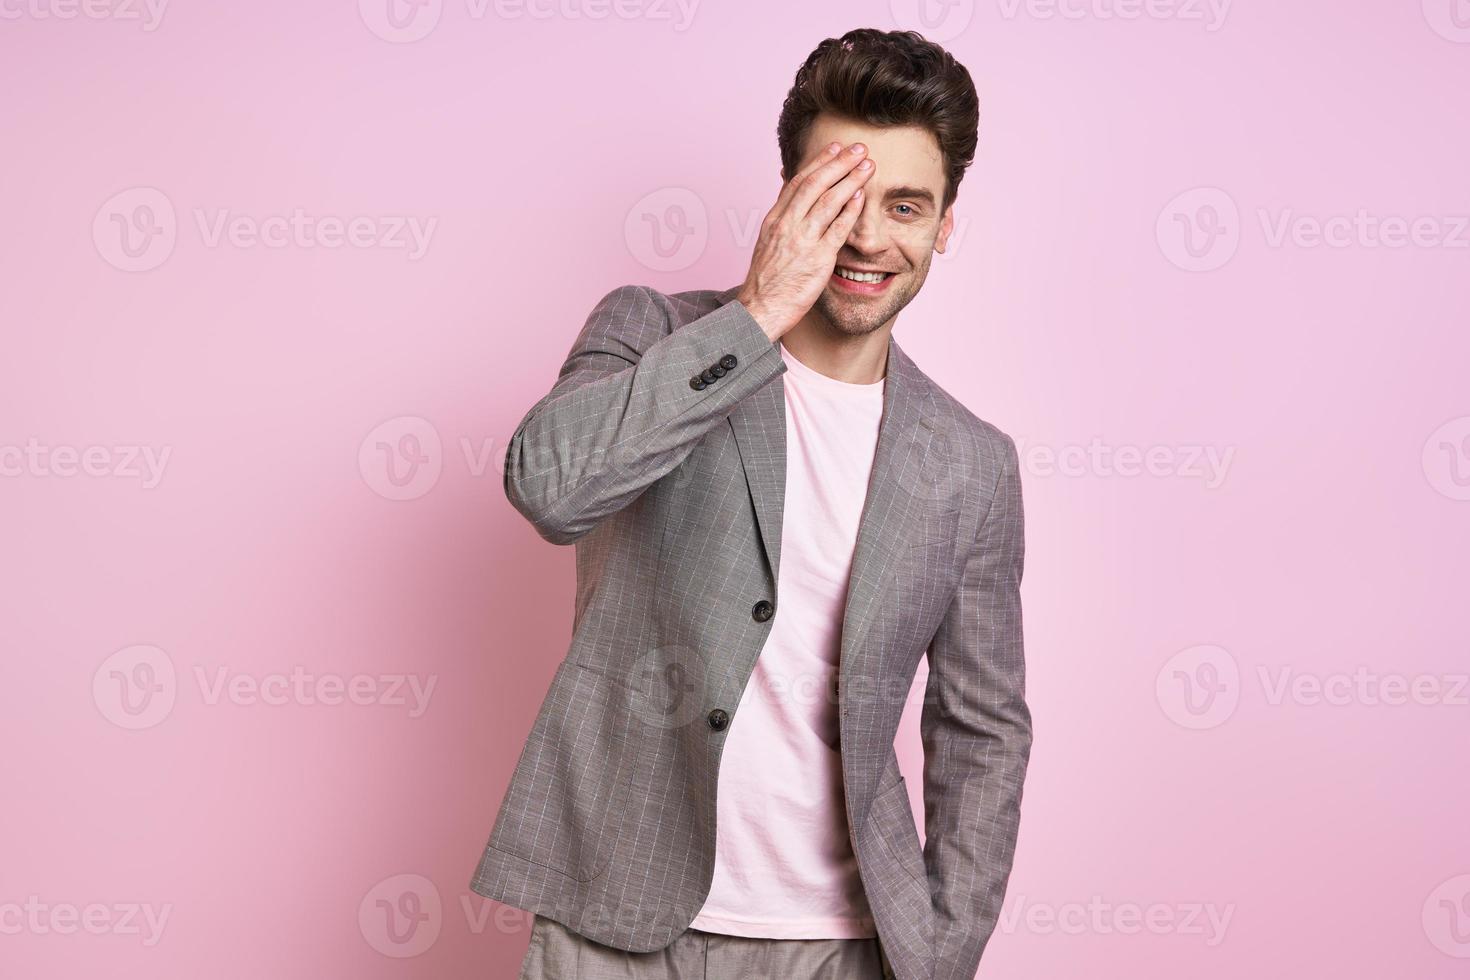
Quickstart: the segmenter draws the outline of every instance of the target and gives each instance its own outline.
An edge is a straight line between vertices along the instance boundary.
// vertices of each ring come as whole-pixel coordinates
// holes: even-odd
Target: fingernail
[[[865,152],[866,147],[860,143],[856,143],[849,149],[855,154],[861,154]]]
[[[870,169],[872,165],[870,160],[865,159],[858,164],[857,167],[858,170],[866,170]]]
[[[830,154],[836,154],[841,148],[841,144],[837,142],[833,142],[827,147],[827,151]]]

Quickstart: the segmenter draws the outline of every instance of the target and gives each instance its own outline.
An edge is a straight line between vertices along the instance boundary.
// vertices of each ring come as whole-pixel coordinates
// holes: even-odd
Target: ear
[[[954,206],[952,203],[944,212],[935,242],[935,251],[942,254],[946,251],[947,243],[954,227]]]

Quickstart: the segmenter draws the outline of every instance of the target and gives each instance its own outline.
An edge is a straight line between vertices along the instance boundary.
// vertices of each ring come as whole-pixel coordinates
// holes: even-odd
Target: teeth
[[[868,283],[875,283],[882,282],[886,277],[887,273],[873,273],[857,272],[838,267],[836,270],[837,275],[841,277],[852,281]]]

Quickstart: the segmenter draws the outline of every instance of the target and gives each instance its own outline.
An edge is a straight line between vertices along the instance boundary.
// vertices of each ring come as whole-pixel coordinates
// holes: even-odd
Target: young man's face
[[[855,142],[864,142],[877,170],[865,185],[861,214],[836,259],[837,270],[892,272],[879,284],[846,281],[835,272],[814,307],[842,334],[857,336],[868,334],[892,320],[915,296],[925,281],[934,252],[943,252],[953,227],[953,206],[939,213],[946,180],[938,142],[928,130],[911,126],[880,127],[823,113],[817,117],[808,135],[803,160],[810,161],[834,141],[845,147]]]

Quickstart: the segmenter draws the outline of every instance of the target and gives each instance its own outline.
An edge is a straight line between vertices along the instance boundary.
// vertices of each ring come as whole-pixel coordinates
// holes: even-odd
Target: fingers
[[[822,239],[825,245],[835,250],[840,248],[850,234],[861,212],[864,197],[862,188],[858,188],[854,193],[849,196],[830,225],[822,235]]]
[[[774,219],[788,218],[797,222],[804,222],[815,217],[811,213],[817,202],[866,159],[867,148],[864,144],[856,143],[832,153],[830,144],[788,181],[772,214]],[[859,183],[829,201],[830,206],[821,225],[814,233],[819,235],[842,205],[843,201]],[[862,178],[864,182],[873,168],[869,167]]]
[[[790,206],[791,216],[798,220],[806,219],[821,197],[849,174],[858,164],[866,159],[866,148],[864,144],[855,143],[826,159],[810,173],[809,177],[801,181],[795,192]],[[832,210],[833,215],[840,206],[840,200]]]
[[[834,220],[852,201],[854,194],[860,191],[876,170],[876,165],[871,159],[861,159],[847,174],[819,198],[808,214],[807,232],[813,237],[819,237],[825,234]]]
[[[796,173],[784,182],[770,214],[778,218],[786,209],[807,175],[838,155],[843,148],[840,143],[834,142],[821,150],[813,157],[801,163]]]

